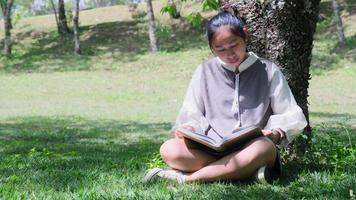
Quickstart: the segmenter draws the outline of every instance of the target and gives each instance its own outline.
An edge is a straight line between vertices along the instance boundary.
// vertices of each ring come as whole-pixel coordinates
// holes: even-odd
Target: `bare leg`
[[[161,156],[167,165],[174,169],[179,169],[177,170],[188,172],[192,172],[196,171],[209,164],[217,160],[217,158],[202,151],[198,149],[195,149],[192,142],[183,138],[181,139],[174,138],[167,141],[161,146],[160,151]]]
[[[161,148],[161,154],[164,160],[170,167],[185,171],[195,171],[186,177],[186,182],[197,181],[202,181],[207,182],[207,181],[230,180],[241,180],[253,176],[257,169],[262,166],[267,165],[272,167],[276,158],[276,149],[272,141],[264,137],[260,137],[250,142],[240,151],[232,153],[222,158],[218,159],[197,149],[189,149],[189,144],[187,145],[182,139],[172,139],[163,144]]]

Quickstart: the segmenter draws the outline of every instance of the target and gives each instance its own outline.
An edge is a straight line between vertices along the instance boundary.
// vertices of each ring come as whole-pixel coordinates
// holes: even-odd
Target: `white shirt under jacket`
[[[273,63],[271,77],[269,77],[270,83],[270,103],[273,113],[269,118],[264,128],[265,129],[270,129],[279,128],[286,132],[286,139],[281,142],[280,146],[286,147],[293,139],[299,135],[307,124],[305,117],[300,107],[298,106],[286,80],[278,66]],[[208,129],[209,125],[203,113],[203,105],[200,88],[201,80],[202,64],[196,70],[193,75],[187,90],[183,104],[177,117],[176,122],[172,130],[173,132],[178,126],[185,125],[189,125],[193,127],[198,131],[202,131],[203,132]],[[259,57],[250,51],[247,59],[240,64],[239,71],[240,73],[250,67]],[[233,103],[231,109],[235,110],[238,105],[238,79],[236,79],[236,84],[234,98],[237,103]],[[234,72],[236,67],[229,66],[219,59],[224,68]]]

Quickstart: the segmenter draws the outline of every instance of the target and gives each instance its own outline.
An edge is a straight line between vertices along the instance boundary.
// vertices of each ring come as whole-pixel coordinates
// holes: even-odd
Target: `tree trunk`
[[[57,10],[53,1],[54,0],[50,0],[54,14],[57,26],[58,33],[60,28],[59,27],[59,23],[57,14]]]
[[[2,13],[3,11],[4,29],[5,33],[4,44],[4,52],[5,56],[10,57],[12,52],[12,48],[11,31],[12,27],[11,20],[11,11],[13,3],[14,0],[7,0],[7,1],[2,3],[1,5]]]
[[[236,0],[231,2],[221,2],[223,9],[230,11],[231,13],[235,13],[235,15],[239,15],[246,24],[247,26],[249,38],[247,39],[249,40],[248,51],[252,51],[256,53],[261,57],[265,57],[265,38],[267,26],[265,24],[264,14],[262,6],[259,0],[249,0],[248,3],[245,1]]]
[[[155,34],[156,30],[154,14],[152,5],[152,1],[151,0],[147,0],[147,6],[148,24],[148,30],[149,34],[150,46],[152,52],[157,52],[158,50],[156,36]]]
[[[311,61],[313,42],[313,38],[318,18],[320,0],[291,0],[281,1],[275,0],[268,5],[267,14],[267,25],[268,27],[266,36],[267,40],[266,50],[266,54],[268,58],[276,62],[282,68],[284,73],[298,104],[302,109],[308,122],[308,126],[305,128],[304,133],[307,137],[307,139],[300,137],[296,142],[296,146],[295,150],[300,151],[297,153],[304,153],[311,141],[311,128],[309,124],[308,95],[309,80],[311,79],[309,71]]]
[[[333,11],[335,16],[336,22],[337,32],[339,44],[340,49],[344,49],[346,46],[346,40],[343,28],[342,18],[341,18],[339,9],[339,5],[337,0],[332,0]]]
[[[65,13],[65,9],[64,0],[58,0],[58,33],[62,35],[65,34],[70,33],[70,31],[67,24],[67,21]]]
[[[74,49],[75,53],[80,54],[81,54],[80,40],[79,37],[79,1],[81,0],[76,0],[75,3],[75,14],[73,20],[74,37],[75,48]]]
[[[318,17],[319,7],[320,0],[272,0],[266,1],[262,4],[260,0],[243,1],[235,0],[231,1],[220,1],[225,9],[231,9],[245,19],[250,35],[250,41],[249,50],[255,51],[260,55],[273,61],[281,67],[285,75],[298,104],[302,109],[309,123],[308,101],[307,101],[310,76],[309,70],[311,59],[313,37],[315,30]],[[305,128],[304,133],[308,138],[307,140],[300,136],[295,142],[297,153],[304,153],[311,140],[311,129],[309,125]]]

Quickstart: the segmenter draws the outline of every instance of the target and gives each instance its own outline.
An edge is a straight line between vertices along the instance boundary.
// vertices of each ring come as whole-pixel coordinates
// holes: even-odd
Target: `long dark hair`
[[[230,28],[231,33],[232,33],[237,36],[242,38],[246,40],[247,36],[243,29],[245,24],[244,23],[242,19],[238,16],[226,11],[221,11],[207,22],[207,35],[209,43],[210,48],[212,48],[212,40],[216,32],[220,27],[228,25]]]

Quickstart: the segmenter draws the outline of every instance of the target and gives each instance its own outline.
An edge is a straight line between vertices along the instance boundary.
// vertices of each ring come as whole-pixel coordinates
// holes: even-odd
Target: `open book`
[[[253,139],[260,136],[263,136],[261,129],[257,127],[253,126],[245,128],[238,130],[230,135],[225,137],[218,140],[217,140],[206,135],[201,133],[196,132],[192,132],[192,131],[183,127],[179,127],[177,130],[181,132],[185,138],[187,138],[206,146],[218,152],[222,152],[226,150],[229,150],[229,148],[233,148],[239,146],[240,146]]]

